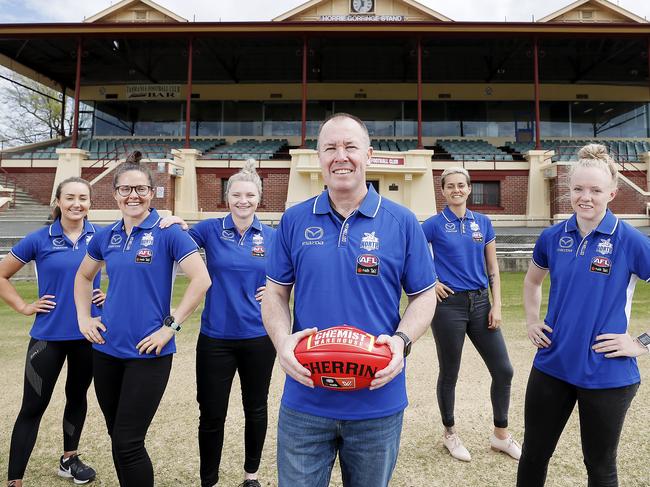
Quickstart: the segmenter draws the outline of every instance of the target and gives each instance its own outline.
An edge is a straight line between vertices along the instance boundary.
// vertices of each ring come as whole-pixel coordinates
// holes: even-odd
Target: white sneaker
[[[448,450],[451,456],[459,460],[468,462],[471,461],[471,456],[468,450],[464,446],[462,442],[457,433],[454,433],[450,435],[443,433],[443,444]]]
[[[492,432],[490,439],[490,445],[492,450],[496,451],[500,451],[508,455],[514,459],[519,460],[521,456],[521,445],[509,435],[508,438],[502,440],[498,438]]]

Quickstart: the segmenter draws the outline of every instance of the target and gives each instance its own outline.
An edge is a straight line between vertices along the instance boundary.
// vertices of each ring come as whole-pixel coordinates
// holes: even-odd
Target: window
[[[500,206],[500,181],[489,181],[487,182],[472,182],[471,205],[474,206],[492,206],[496,207]]]
[[[221,202],[222,204],[227,205],[227,187],[228,179],[230,178],[221,178],[221,194],[222,192]]]
[[[582,20],[592,20],[594,17],[594,11],[592,10],[581,10],[580,12],[581,16],[580,14]]]
[[[135,13],[135,20],[140,21],[142,21],[147,19],[147,11],[145,10],[136,10]]]

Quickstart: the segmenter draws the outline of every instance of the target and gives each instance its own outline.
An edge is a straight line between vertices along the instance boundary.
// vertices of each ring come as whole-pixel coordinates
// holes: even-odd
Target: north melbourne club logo
[[[611,254],[613,250],[613,244],[611,243],[611,239],[601,239],[597,247],[597,252],[604,255]]]
[[[141,245],[145,247],[152,246],[154,241],[154,236],[153,238],[152,232],[145,232],[141,240]]]
[[[263,245],[264,241],[264,239],[262,235],[258,233],[257,233],[253,235],[252,240],[252,241],[255,246],[258,246]]]
[[[379,250],[379,239],[375,235],[375,231],[368,233],[366,231],[361,239],[361,249],[368,251]]]
[[[470,227],[470,229],[474,232],[478,232],[480,229],[479,225],[475,222],[471,222]]]

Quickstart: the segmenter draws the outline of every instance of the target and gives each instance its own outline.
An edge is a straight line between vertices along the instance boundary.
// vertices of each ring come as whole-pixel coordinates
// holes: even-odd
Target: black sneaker
[[[258,480],[248,479],[246,479],[243,483],[238,486],[239,487],[261,487],[261,485]]]
[[[79,485],[87,483],[95,479],[96,473],[94,469],[82,462],[77,454],[73,454],[73,455],[64,460],[63,455],[60,459],[58,474],[62,478],[72,479],[74,483]]]

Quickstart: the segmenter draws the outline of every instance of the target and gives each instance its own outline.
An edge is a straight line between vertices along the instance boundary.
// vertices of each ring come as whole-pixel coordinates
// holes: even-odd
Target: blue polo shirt
[[[400,322],[399,304],[403,288],[409,296],[420,293],[434,286],[436,278],[430,252],[420,226],[414,214],[407,209],[378,195],[371,186],[360,207],[343,221],[336,216],[331,208],[327,190],[318,196],[288,209],[282,217],[267,265],[267,278],[281,285],[294,285],[294,332],[311,327],[322,329],[337,325],[348,324],[375,335],[394,333]],[[339,419],[367,419],[387,416],[403,410],[407,405],[404,371],[381,389],[340,392],[319,388],[309,389],[287,376],[282,403],[292,409],[318,416]]]
[[[212,280],[212,284],[206,295],[205,305],[201,319],[201,333],[216,339],[245,339],[261,337],[267,335],[262,323],[260,303],[255,299],[256,289],[265,284],[266,264],[269,246],[274,238],[275,230],[269,226],[261,224],[255,216],[252,223],[243,235],[239,234],[231,214],[223,218],[210,219],[200,222],[190,230],[190,234],[199,246],[205,248],[207,267]]]
[[[463,218],[459,218],[446,206],[443,211],[426,220],[422,225],[427,240],[431,245],[435,266],[439,281],[455,291],[462,291],[484,289],[488,287],[488,282],[485,259],[485,248],[487,244],[495,240],[495,233],[490,219],[485,215],[467,209]]]
[[[595,230],[583,238],[578,231],[575,214],[568,220],[544,230],[537,241],[533,254],[533,263],[542,269],[549,270],[551,279],[548,309],[545,321],[554,331],[547,334],[553,343],[549,348],[538,350],[533,365],[542,372],[580,387],[594,389],[623,387],[641,381],[635,357],[606,358],[603,354],[592,351],[596,336],[607,333],[625,333],[628,327],[634,287],[638,279],[650,280],[650,239],[627,223],[620,220],[607,209],[606,215]]]
[[[93,344],[94,349],[119,358],[154,358],[155,354],[139,354],[136,348],[137,343],[160,328],[165,317],[170,315],[173,284],[178,263],[199,249],[190,236],[177,225],[164,229],[158,227],[160,218],[156,210],[152,209],[149,216],[138,226],[133,227],[130,236],[124,232],[123,219],[99,231],[88,247],[88,256],[97,261],[105,261],[109,284],[106,301],[103,308],[102,321],[108,330],[103,334],[105,345]],[[160,356],[176,352],[175,342],[173,337],[162,350]]]
[[[81,234],[76,242],[71,242],[64,233],[60,218],[51,224],[29,234],[11,249],[11,254],[23,264],[35,260],[39,297],[47,294],[56,296],[51,300],[57,303],[55,308],[48,313],[37,313],[29,335],[33,338],[39,340],[57,341],[85,339],[79,330],[73,292],[76,273],[85,255],[87,246],[95,234],[96,228],[86,220]],[[93,288],[100,288],[100,273],[93,280]],[[91,316],[100,316],[101,312],[96,306],[92,305]]]

